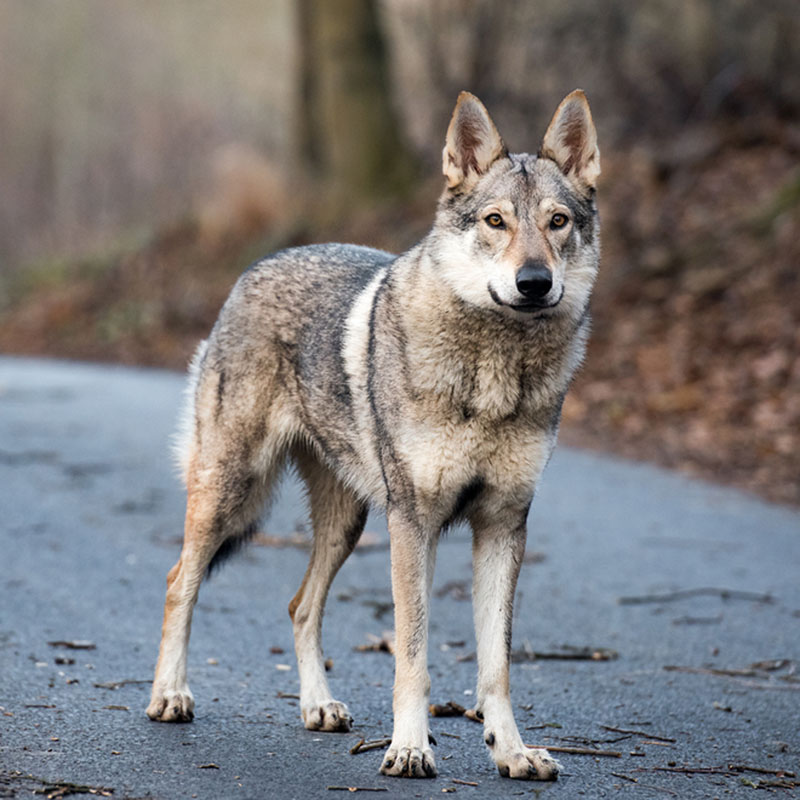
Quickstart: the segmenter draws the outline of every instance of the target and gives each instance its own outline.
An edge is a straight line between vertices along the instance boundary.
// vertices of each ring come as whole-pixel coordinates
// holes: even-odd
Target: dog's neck
[[[402,306],[404,348],[411,382],[419,398],[450,406],[455,414],[464,417],[482,416],[489,420],[508,418],[525,411],[535,414],[562,400],[572,375],[582,359],[586,336],[582,325],[567,316],[536,320],[516,320],[503,313],[470,305],[458,297],[452,289],[437,277],[435,264],[420,246],[399,260],[392,271],[391,289]]]

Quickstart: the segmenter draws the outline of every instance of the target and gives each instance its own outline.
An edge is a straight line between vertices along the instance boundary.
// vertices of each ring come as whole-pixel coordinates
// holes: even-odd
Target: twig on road
[[[789,659],[777,659],[773,660],[756,662],[745,668],[731,668],[697,667],[678,665],[663,665],[665,671],[710,675],[729,678],[748,688],[780,690],[800,690],[800,680],[794,675],[796,667],[795,662]],[[769,674],[789,667],[789,671],[785,675],[776,676]],[[752,677],[757,680],[745,680]],[[783,681],[780,685],[778,680]]]
[[[114,789],[109,787],[85,785],[64,781],[45,781],[41,779],[30,777],[42,783],[44,788],[38,790],[34,790],[34,793],[43,794],[50,800],[61,800],[69,795],[80,794],[90,794],[98,796],[109,797],[113,795]]]
[[[752,772],[762,774],[773,775],[779,777],[783,777],[796,778],[796,773],[790,770],[776,769],[772,769],[749,765],[737,764],[729,764],[728,769],[734,772]]]
[[[96,649],[96,644],[90,641],[82,640],[55,640],[53,641],[48,641],[47,644],[52,647],[73,649],[80,650],[92,650]]]
[[[115,690],[127,685],[144,684],[151,684],[153,679],[124,679],[119,681],[99,682],[93,683],[93,687],[111,690]]]
[[[731,776],[732,772],[727,767],[715,766],[699,766],[695,767],[687,766],[655,766],[651,767],[638,767],[633,771],[642,772],[662,772],[684,774],[689,775],[698,774],[721,775]]]
[[[530,745],[526,744],[525,746],[531,749],[545,749],[551,752],[557,752],[566,754],[621,758],[622,754],[620,751],[602,750],[590,748],[559,746],[543,745]]]
[[[453,701],[449,701],[445,704],[431,704],[429,707],[429,712],[432,717],[450,717],[463,716],[467,710],[463,706]]]
[[[618,597],[618,603],[622,605],[634,605],[652,603],[660,603],[671,602],[701,596],[716,596],[723,600],[740,600],[764,603],[774,603],[774,598],[769,594],[710,587],[703,587],[694,589],[681,590],[668,593]]]
[[[625,729],[609,725],[601,724],[601,728],[612,732],[636,736],[641,736],[653,740],[657,740],[662,742],[677,743],[676,739],[655,734],[639,730],[631,729]]]
[[[351,755],[376,749],[387,747],[391,744],[391,738],[385,738],[377,740],[367,741],[362,737],[349,751]]]
[[[512,663],[524,663],[542,660],[589,661],[607,661],[616,660],[619,656],[618,652],[610,648],[600,647],[564,645],[561,649],[550,651],[539,651],[524,647],[510,651],[510,659]],[[470,652],[457,657],[458,663],[470,662],[476,660],[476,652]]]
[[[603,661],[616,660],[619,656],[618,652],[610,648],[585,646],[580,647],[565,645],[560,650],[552,651],[537,651],[525,649],[519,649],[511,652],[510,657],[512,663],[517,663],[541,660],[569,660],[592,661]]]

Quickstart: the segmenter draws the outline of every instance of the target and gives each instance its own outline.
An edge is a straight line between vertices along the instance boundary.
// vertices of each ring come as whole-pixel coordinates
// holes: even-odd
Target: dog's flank
[[[191,720],[194,702],[186,681],[186,656],[192,612],[203,577],[251,535],[281,471],[292,462],[307,485],[314,539],[308,569],[290,606],[301,685],[301,709],[306,728],[346,731],[352,722],[346,705],[332,698],[325,675],[320,639],[323,609],[331,581],[362,533],[368,506],[384,507],[389,521],[396,634],[395,729],[380,771],[390,775],[431,776],[437,772],[429,743],[427,649],[429,598],[440,531],[464,518],[473,529],[473,591],[478,652],[477,711],[482,714],[489,751],[501,774],[516,778],[554,779],[559,767],[544,751],[525,749],[514,721],[507,685],[513,598],[525,545],[526,518],[536,485],[554,447],[563,399],[584,352],[589,323],[588,303],[598,264],[599,230],[594,195],[600,161],[589,107],[582,92],[572,92],[558,108],[536,155],[510,153],[481,102],[465,92],[460,96],[447,133],[442,163],[446,184],[431,231],[417,246],[399,256],[353,245],[319,245],[281,251],[252,266],[240,277],[208,338],[192,361],[179,455],[188,491],[183,552],[169,575],[160,655],[148,715],[163,722]]]

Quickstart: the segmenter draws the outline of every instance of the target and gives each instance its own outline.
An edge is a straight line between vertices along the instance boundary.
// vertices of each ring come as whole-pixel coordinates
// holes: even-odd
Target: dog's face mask
[[[595,130],[584,94],[576,90],[561,103],[548,128],[538,155],[509,154],[487,111],[477,98],[465,92],[460,96],[449,127],[443,155],[443,171],[448,184],[440,202],[435,256],[442,278],[463,301],[525,320],[563,314],[582,314],[594,281],[598,255],[598,226],[593,194],[600,169]]]

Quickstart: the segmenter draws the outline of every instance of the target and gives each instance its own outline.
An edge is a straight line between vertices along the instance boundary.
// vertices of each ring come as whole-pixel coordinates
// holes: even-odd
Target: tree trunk
[[[390,98],[386,53],[378,19],[375,0],[298,0],[300,50],[299,73],[298,141],[301,161],[309,167],[314,179],[320,181],[329,200],[334,204],[361,205],[377,198],[403,195],[414,179],[414,162],[403,140]]]

